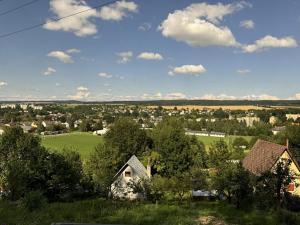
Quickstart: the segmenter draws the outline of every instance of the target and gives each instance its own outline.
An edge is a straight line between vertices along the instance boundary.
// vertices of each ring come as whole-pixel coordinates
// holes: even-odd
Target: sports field
[[[90,153],[94,151],[95,147],[102,141],[102,137],[93,135],[94,134],[88,133],[74,132],[74,133],[52,136],[42,136],[42,143],[44,146],[52,151],[56,151],[59,152],[63,150],[64,149],[70,149],[79,152],[83,159],[85,159],[89,157]]]
[[[197,136],[198,140],[202,141],[206,147],[206,149],[209,149],[209,146],[215,141],[217,141],[221,139],[223,140],[229,145],[238,137],[242,137],[248,141],[248,142],[250,141],[252,137],[250,136],[226,136],[225,138],[215,137],[199,136]]]

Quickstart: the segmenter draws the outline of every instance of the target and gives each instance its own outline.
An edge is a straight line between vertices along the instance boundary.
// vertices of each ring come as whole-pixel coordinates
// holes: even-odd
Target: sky
[[[0,38],[0,100],[69,100],[92,101],[186,99],[234,100],[238,99],[257,100],[300,99],[300,0],[257,0],[241,1],[209,0],[205,1],[185,0],[121,0],[97,9],[92,8],[109,0],[39,0],[32,4],[2,16],[2,13],[31,1],[29,0],[2,0],[0,4],[0,37],[14,31],[47,21],[45,25],[32,30]],[[86,12],[56,22],[51,19],[70,15],[82,11]]]

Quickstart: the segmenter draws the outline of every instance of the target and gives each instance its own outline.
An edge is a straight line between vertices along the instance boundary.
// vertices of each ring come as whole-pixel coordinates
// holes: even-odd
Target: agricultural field
[[[171,110],[175,108],[176,106],[177,110],[216,110],[221,108],[224,110],[246,110],[244,111],[251,110],[265,110],[270,109],[272,108],[253,105],[214,105],[210,106],[206,105],[184,105],[178,106],[175,105],[171,106],[162,106],[163,108],[167,110]],[[157,106],[148,106],[148,108],[157,108]]]
[[[204,136],[197,136],[198,140],[203,142],[206,148],[207,149],[208,149],[210,145],[214,142],[219,140],[222,139],[229,145],[233,142],[236,138],[241,137],[245,139],[249,142],[252,138],[252,136],[226,136],[225,138],[217,137],[212,137],[208,136],[210,137]]]
[[[94,150],[97,145],[102,142],[102,137],[98,136],[96,136],[90,133],[74,132],[74,133],[52,136],[43,136],[42,139],[42,145],[48,148],[52,151],[55,151],[60,152],[64,149],[70,149],[79,152],[83,159],[87,159],[89,156]]]

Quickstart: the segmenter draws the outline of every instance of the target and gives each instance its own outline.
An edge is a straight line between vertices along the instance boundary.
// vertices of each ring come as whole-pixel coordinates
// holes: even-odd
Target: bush
[[[293,225],[300,224],[300,217],[299,213],[296,213],[284,210],[281,210],[279,213],[279,222],[280,220],[281,224],[288,225]]]
[[[30,211],[32,211],[40,209],[46,205],[47,204],[47,200],[43,194],[39,191],[32,191],[34,192],[29,192],[23,199],[22,203],[24,207],[25,208]]]
[[[283,203],[284,208],[288,209],[288,210],[296,212],[300,212],[300,197],[296,196],[293,195],[289,193],[285,193],[285,197]]]

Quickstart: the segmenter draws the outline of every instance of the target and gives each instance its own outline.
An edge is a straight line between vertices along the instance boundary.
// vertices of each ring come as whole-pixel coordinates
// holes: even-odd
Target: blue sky
[[[300,57],[299,43],[300,37],[300,2],[295,0],[210,1],[172,0],[132,0],[118,2],[100,9],[92,10],[71,18],[48,24],[41,28],[0,39],[0,100],[56,100],[71,99],[88,101],[175,99],[300,99],[299,77]],[[68,15],[106,2],[102,0],[41,0],[36,3],[14,12],[0,17],[0,35],[48,20],[53,17]],[[0,13],[29,1],[5,0],[0,3]]]

